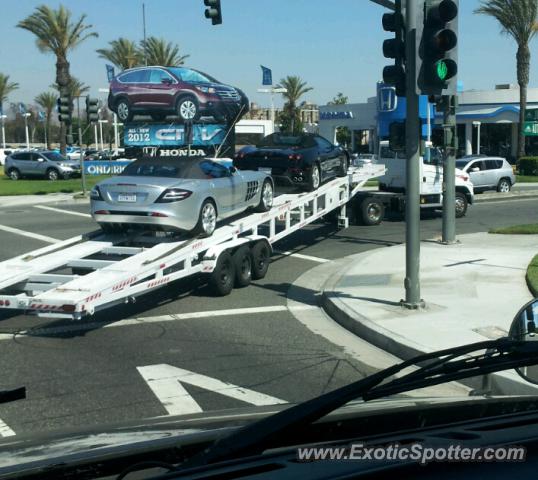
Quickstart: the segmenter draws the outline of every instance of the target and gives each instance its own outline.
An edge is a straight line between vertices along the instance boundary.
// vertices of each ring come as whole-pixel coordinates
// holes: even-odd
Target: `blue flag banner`
[[[271,69],[267,68],[268,67],[261,66],[262,71],[263,75],[262,85],[271,85],[273,84],[272,77],[272,73]]]
[[[24,104],[23,103],[19,103],[18,106],[20,115],[21,114],[22,115],[26,113],[26,108]]]
[[[115,71],[113,66],[106,64],[106,68],[108,81],[110,83],[113,79],[115,76]]]

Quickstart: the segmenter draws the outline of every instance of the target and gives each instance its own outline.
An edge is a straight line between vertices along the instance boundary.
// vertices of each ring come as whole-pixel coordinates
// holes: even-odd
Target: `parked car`
[[[359,167],[367,165],[376,164],[377,162],[377,157],[375,154],[365,153],[361,153],[363,154],[359,154],[353,155],[352,165]]]
[[[79,163],[69,159],[53,151],[42,151],[38,152],[26,151],[20,151],[11,154],[6,158],[5,167],[5,174],[13,180],[18,180],[24,177],[43,177],[53,181],[63,178],[65,179],[80,175],[81,171]]]
[[[334,145],[324,138],[316,134],[291,135],[282,133],[273,133],[263,139],[258,145],[245,147],[238,152],[234,159],[234,165],[241,170],[258,170],[273,176],[275,180],[300,187],[310,191],[316,190],[324,181],[339,176],[346,176],[350,162],[349,154],[342,148]]]
[[[509,192],[516,181],[513,169],[506,159],[499,157],[470,156],[460,158],[456,162],[456,166],[464,172],[469,175],[474,186],[475,192],[482,192],[486,190],[494,190],[505,193]]]
[[[104,231],[119,231],[132,227],[141,227],[169,231],[189,231],[195,235],[210,236],[215,230],[217,221],[241,213],[251,207],[261,211],[268,211],[273,205],[273,182],[270,176],[261,172],[238,171],[231,163],[227,165],[213,159],[205,158],[193,158],[178,162],[177,158],[151,158],[147,157],[133,162],[125,168],[120,176],[105,180],[91,190],[91,214]]]
[[[199,71],[184,67],[169,67],[153,66],[135,68],[124,71],[111,81],[108,102],[109,108],[116,113],[122,122],[130,122],[135,114],[150,115],[156,121],[163,121],[167,115],[176,115],[183,121],[196,121],[202,116],[213,116],[217,122],[231,120],[235,118],[238,114],[242,115],[248,112],[249,106],[249,100],[242,91],[234,87],[223,84],[207,74]]]

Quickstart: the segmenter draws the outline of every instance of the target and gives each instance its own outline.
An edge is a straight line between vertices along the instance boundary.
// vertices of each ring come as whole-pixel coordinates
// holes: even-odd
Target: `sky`
[[[375,95],[375,83],[381,79],[383,67],[391,62],[382,56],[382,42],[391,35],[381,29],[381,16],[388,10],[367,0],[222,0],[223,24],[215,27],[205,18],[203,0],[145,0],[147,34],[178,43],[182,54],[190,54],[186,65],[207,72],[221,81],[242,88],[250,99],[263,106],[270,106],[268,95],[257,92],[262,80],[260,64],[272,68],[274,82],[288,75],[300,75],[313,89],[303,99],[325,105],[339,92],[345,93],[351,103],[362,102]],[[511,38],[501,34],[496,20],[473,13],[480,0],[460,0],[460,76],[465,89],[491,89],[499,83],[516,83],[515,55],[517,47]],[[109,41],[122,37],[139,40],[143,37],[141,0],[63,0],[75,17],[85,14],[99,36],[88,40],[70,53],[71,73],[91,87],[91,94],[103,98],[107,95],[98,93],[99,88],[107,87],[105,60],[98,57],[95,49],[107,47]],[[0,12],[2,20],[2,39],[0,43],[0,72],[10,76],[10,80],[19,83],[20,88],[9,96],[9,102],[32,103],[37,94],[48,89],[55,77],[55,61],[54,56],[38,52],[33,34],[15,26],[41,3],[57,8],[60,2],[44,0],[0,0]],[[530,86],[538,86],[538,59],[531,64]],[[536,52],[536,40],[530,51]]]

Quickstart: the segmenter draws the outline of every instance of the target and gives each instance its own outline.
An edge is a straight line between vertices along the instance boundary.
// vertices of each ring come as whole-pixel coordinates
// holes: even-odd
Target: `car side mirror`
[[[231,166],[228,168],[230,175],[234,175],[237,171],[237,168],[235,166]]]
[[[480,170],[480,168],[478,167],[474,167],[469,171],[474,172],[479,172]]]
[[[168,78],[164,78],[160,80],[162,84],[170,85],[172,82],[172,80]]]
[[[44,162],[44,159],[42,157],[38,157],[37,160],[39,162]]]
[[[538,341],[538,330],[537,326],[538,318],[538,299],[534,299],[521,308],[514,318],[509,331],[509,337],[511,340],[527,342],[534,341]],[[533,366],[521,367],[516,368],[516,372],[525,380],[533,384],[538,385],[538,365],[531,365]]]

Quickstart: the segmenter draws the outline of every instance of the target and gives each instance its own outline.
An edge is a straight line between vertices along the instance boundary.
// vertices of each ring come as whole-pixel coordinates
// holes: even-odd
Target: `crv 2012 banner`
[[[145,125],[127,125],[124,130],[124,145],[129,146],[180,146],[184,145],[203,146],[219,145],[224,141],[226,134],[226,126],[215,124],[195,124],[190,127],[183,125],[151,124]]]

